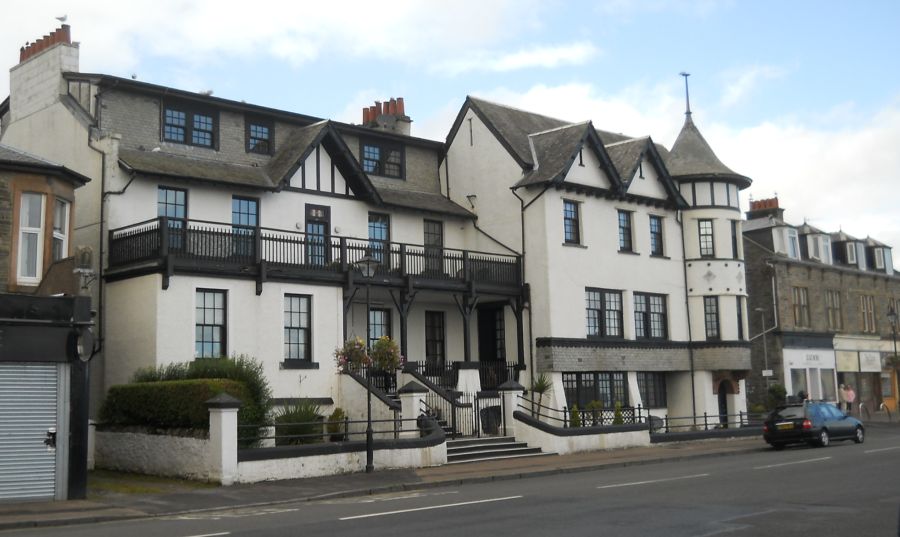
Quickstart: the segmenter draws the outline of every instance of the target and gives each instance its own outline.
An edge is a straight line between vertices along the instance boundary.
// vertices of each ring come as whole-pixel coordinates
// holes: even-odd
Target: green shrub
[[[100,417],[105,424],[129,426],[135,425],[159,428],[176,428],[209,429],[209,414],[205,402],[221,393],[226,393],[242,400],[249,400],[248,390],[241,382],[225,379],[192,379],[146,383],[140,383],[112,386],[101,408]]]
[[[569,412],[570,416],[569,421],[569,426],[573,428],[580,427],[582,426],[581,415],[577,405],[573,405]]]
[[[328,419],[327,430],[330,435],[330,441],[342,441],[346,440],[346,437],[344,429],[344,422],[347,418],[346,414],[342,408],[336,407]]]
[[[306,400],[301,400],[296,403],[287,404],[276,412],[273,419],[276,437],[275,442],[276,446],[285,445],[293,445],[314,443],[322,441],[322,417],[319,413],[319,406]]]
[[[591,416],[591,425],[597,425],[602,422],[602,417],[603,403],[598,400],[591,400],[586,406],[584,412]],[[586,417],[584,421],[587,421]]]
[[[775,407],[784,403],[786,399],[787,393],[783,385],[776,383],[768,386],[767,395],[766,406],[768,410],[774,410]]]
[[[238,425],[256,425],[266,423],[271,404],[271,391],[264,373],[262,364],[251,357],[241,355],[228,358],[204,358],[184,363],[173,363],[158,367],[139,370],[133,376],[132,383],[153,383],[163,381],[202,379],[227,379],[243,383],[246,390],[246,397],[241,397],[242,405],[238,413]],[[240,446],[247,447],[253,445],[258,439],[261,430],[242,426],[239,430]]]
[[[614,411],[613,425],[624,425],[624,419],[622,413],[622,406],[620,402],[616,401]]]

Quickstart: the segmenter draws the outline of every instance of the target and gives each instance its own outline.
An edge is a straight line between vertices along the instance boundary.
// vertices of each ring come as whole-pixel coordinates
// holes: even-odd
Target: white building
[[[661,415],[736,414],[745,409],[743,379],[749,367],[738,195],[751,182],[721,164],[689,118],[670,153],[647,137],[630,138],[469,97],[461,109],[445,144],[413,137],[402,98],[364,109],[362,125],[346,124],[116,77],[78,72],[78,51],[66,27],[22,50],[20,63],[11,69],[11,96],[0,105],[0,141],[61,163],[93,180],[79,191],[73,242],[93,248],[99,283],[93,290],[103,351],[92,365],[95,408],[109,385],[125,382],[136,369],[212,356],[246,354],[261,360],[278,399],[310,398],[324,405],[344,405],[354,418],[362,412],[336,374],[332,352],[349,336],[366,334],[394,336],[417,371],[443,386],[477,392],[516,378],[527,386],[534,373],[551,373],[556,408],[599,400],[605,407],[639,405]],[[362,278],[353,265],[368,252],[382,263],[373,279]]]

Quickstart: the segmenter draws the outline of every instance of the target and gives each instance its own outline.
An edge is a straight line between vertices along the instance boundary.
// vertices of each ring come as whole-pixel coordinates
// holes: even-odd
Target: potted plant
[[[532,383],[531,390],[537,397],[537,413],[541,414],[542,401],[545,394],[552,392],[552,381],[546,373],[541,373],[533,379]],[[533,413],[534,415],[534,408]]]
[[[400,348],[396,341],[387,336],[381,336],[374,344],[371,350],[371,356],[373,367],[384,371],[392,372],[400,367],[403,361],[403,356],[401,355]]]
[[[341,347],[336,348],[334,355],[338,373],[344,373],[350,371],[358,371],[363,367],[371,364],[371,358],[366,348],[365,343],[361,338],[356,337],[346,341]]]

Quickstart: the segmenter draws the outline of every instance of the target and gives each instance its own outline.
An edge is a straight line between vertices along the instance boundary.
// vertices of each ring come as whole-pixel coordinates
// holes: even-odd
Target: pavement
[[[83,500],[10,503],[0,503],[0,530],[79,524],[167,516],[227,509],[260,507],[290,503],[350,497],[502,480],[521,479],[555,474],[590,471],[709,457],[737,455],[767,449],[760,436],[743,438],[719,438],[654,444],[647,447],[478,462],[405,470],[377,470],[371,474],[357,473],[333,476],[224,486],[106,472],[89,480],[89,499]],[[900,429],[898,421],[871,419],[870,428]]]

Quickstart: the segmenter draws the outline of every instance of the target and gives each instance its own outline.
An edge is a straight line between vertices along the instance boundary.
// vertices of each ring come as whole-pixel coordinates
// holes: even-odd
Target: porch
[[[167,287],[169,278],[176,273],[202,273],[257,279],[259,292],[266,279],[290,280],[321,283],[346,284],[352,277],[354,264],[368,254],[380,261],[374,276],[380,285],[464,292],[474,285],[484,292],[517,297],[522,289],[520,256],[320,234],[272,228],[235,226],[229,223],[159,217],[108,231],[108,278],[124,278],[134,274],[163,272],[163,288]]]

